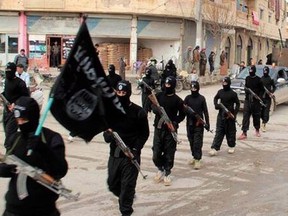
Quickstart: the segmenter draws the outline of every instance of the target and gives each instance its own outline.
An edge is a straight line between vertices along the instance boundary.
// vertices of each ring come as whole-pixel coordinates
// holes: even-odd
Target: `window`
[[[5,43],[6,45],[5,40],[5,34],[0,34],[0,53],[5,53]]]
[[[236,6],[237,4],[237,10],[247,13],[248,12],[247,1],[248,0],[237,0]]]
[[[19,38],[15,37],[8,36],[8,53],[18,53],[18,39]]]
[[[42,55],[46,54],[46,42],[45,35],[29,35],[29,57],[32,58],[41,58],[42,56]]]
[[[263,18],[264,10],[262,9],[261,10],[260,8],[259,17],[262,21]]]
[[[272,17],[270,13],[268,17],[268,22],[271,23],[271,17]]]

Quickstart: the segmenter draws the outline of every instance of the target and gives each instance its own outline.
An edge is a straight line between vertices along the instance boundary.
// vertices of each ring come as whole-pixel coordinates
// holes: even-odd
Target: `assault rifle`
[[[238,123],[238,122],[235,118],[235,117],[232,113],[231,111],[230,111],[220,102],[218,105],[222,108],[227,115],[228,117],[226,118],[234,119],[236,123],[240,128],[242,125]]]
[[[266,107],[266,106],[260,97],[254,92],[249,88],[248,87],[244,87],[245,90],[249,91],[249,92],[253,97],[259,101],[262,106]]]
[[[144,180],[145,179],[147,178],[147,175],[144,175],[141,170],[140,166],[138,162],[135,158],[135,157],[128,146],[126,145],[117,132],[112,131],[108,131],[111,132],[115,140],[117,145],[122,151],[131,161],[135,166],[142,176]]]
[[[49,175],[39,168],[33,167],[27,163],[16,156],[14,155],[9,155],[5,156],[0,153],[0,161],[9,165],[16,165],[16,173],[18,173],[17,181],[17,185],[16,183],[18,198],[21,200],[25,198],[29,195],[28,193],[26,184],[28,175],[30,177],[38,183],[42,185],[55,193],[68,199],[68,200],[72,200],[77,201],[80,194],[79,193],[75,194],[76,195],[71,194],[71,190],[66,188],[62,185],[61,181],[55,179],[51,176]]]
[[[160,120],[162,119],[163,119],[168,128],[168,129],[172,135],[174,140],[179,144],[182,142],[179,140],[178,139],[176,131],[172,122],[168,116],[164,108],[161,106],[160,105],[156,97],[154,89],[151,88],[146,82],[142,80],[142,82],[146,88],[150,90],[151,92],[151,93],[148,97],[152,103],[153,104],[155,105],[161,114],[161,119],[160,118],[158,125],[162,124],[164,122],[162,121]]]
[[[271,92],[264,86],[265,91],[271,99],[275,100],[275,95]]]
[[[155,93],[154,90],[153,88],[152,90],[152,87],[148,85],[145,81],[142,80],[140,83],[141,85],[141,83],[149,90],[153,93]]]
[[[187,113],[189,114],[187,115],[191,115],[195,116],[195,117],[197,120],[196,124],[197,126],[199,125],[203,125],[203,126],[208,132],[213,133],[213,132],[214,131],[209,129],[209,125],[203,120],[199,114],[195,112],[192,108],[187,105],[184,105],[184,109],[185,108]]]

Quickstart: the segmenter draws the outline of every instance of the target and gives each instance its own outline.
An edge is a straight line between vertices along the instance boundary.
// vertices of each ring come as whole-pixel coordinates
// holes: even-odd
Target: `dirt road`
[[[134,206],[135,216],[148,216],[161,215],[165,216],[208,215],[245,215],[249,216],[266,215],[288,215],[287,195],[288,191],[288,174],[287,170],[288,158],[287,132],[288,110],[288,105],[280,105],[274,113],[267,127],[268,131],[259,138],[254,136],[254,130],[250,129],[247,141],[238,141],[235,154],[231,155],[227,153],[227,145],[225,140],[217,157],[209,157],[208,152],[213,139],[213,134],[205,132],[202,165],[200,170],[196,171],[187,163],[191,156],[185,129],[185,122],[180,124],[179,137],[182,141],[181,145],[178,144],[175,161],[175,165],[172,171],[173,183],[171,187],[166,187],[161,183],[157,184],[152,181],[156,170],[152,160],[152,140],[153,136],[152,117],[149,122],[151,133],[149,139],[142,152],[142,162],[141,166],[144,173],[148,175],[148,179],[144,180],[139,175]],[[117,199],[108,191],[106,183],[107,173],[107,163],[109,147],[103,140],[102,134],[98,134],[87,146],[82,140],[76,138],[74,142],[66,143],[67,153],[67,159],[69,163],[69,172],[63,180],[64,184],[75,192],[81,192],[80,200],[76,202],[69,201],[60,198],[58,204],[63,216],[75,216],[84,215],[93,216],[97,215],[102,216],[106,215],[113,216],[119,215]],[[211,128],[215,129],[217,113],[212,104],[213,98],[220,86],[203,87],[200,91],[207,99],[211,120]],[[50,114],[44,125],[58,131],[67,139],[68,132],[57,123]],[[0,179],[0,213],[4,208],[4,196],[7,186],[7,179]],[[140,104],[140,96],[133,95],[131,100]],[[179,94],[183,99],[190,91],[184,91]],[[241,122],[243,116],[239,115],[238,121]],[[3,129],[1,128],[1,137],[3,140]],[[239,127],[236,135],[240,135]],[[0,152],[4,150],[1,145]]]

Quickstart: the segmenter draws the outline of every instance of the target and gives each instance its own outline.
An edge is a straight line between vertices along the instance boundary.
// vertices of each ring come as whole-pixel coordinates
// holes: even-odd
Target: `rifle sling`
[[[119,148],[118,144],[114,151],[114,155],[113,156],[117,158],[121,157],[120,156],[121,151],[122,151],[120,147]]]
[[[6,152],[6,156],[9,155],[10,155],[17,145],[20,139],[21,135],[20,132],[17,137],[13,143],[12,148],[10,149]],[[41,132],[41,140],[43,143],[47,143],[46,139],[43,132]]]
[[[158,122],[157,127],[157,129],[161,129],[162,127],[162,125],[165,121],[163,117],[161,117]]]

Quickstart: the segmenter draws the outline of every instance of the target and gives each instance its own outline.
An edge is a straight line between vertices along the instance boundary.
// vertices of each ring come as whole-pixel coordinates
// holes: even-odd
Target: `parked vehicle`
[[[187,71],[181,71],[179,74],[178,78],[182,83],[184,91],[185,90],[190,90],[191,88],[192,74],[188,74]]]
[[[268,66],[270,70],[269,74],[272,79],[273,79],[276,86],[276,89],[274,93],[275,99],[273,100],[272,101],[270,113],[272,114],[272,113],[276,108],[276,106],[283,103],[288,102],[288,68],[279,66],[273,67],[268,65]],[[245,96],[244,85],[245,87],[245,80],[246,78],[249,74],[249,67],[247,67],[241,71],[236,77],[236,78],[231,81],[231,87],[238,95],[238,97],[240,101],[240,109],[243,109],[244,102]],[[256,65],[256,75],[260,77],[264,76],[263,75],[263,69],[265,65]]]

